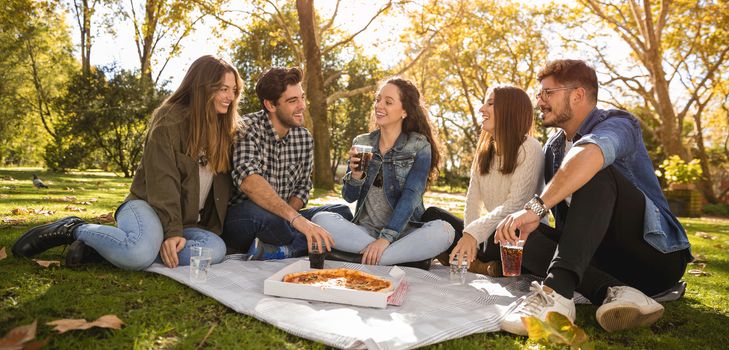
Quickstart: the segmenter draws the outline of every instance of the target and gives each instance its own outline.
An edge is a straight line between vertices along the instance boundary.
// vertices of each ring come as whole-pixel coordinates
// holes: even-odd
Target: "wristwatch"
[[[536,193],[533,198],[524,205],[523,209],[532,211],[540,217],[540,219],[546,217],[548,210],[541,198]]]

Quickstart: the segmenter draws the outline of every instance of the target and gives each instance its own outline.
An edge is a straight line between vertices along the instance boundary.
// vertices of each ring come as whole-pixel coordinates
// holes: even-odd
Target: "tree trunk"
[[[713,186],[713,182],[707,154],[705,149],[703,137],[703,131],[701,117],[704,105],[702,105],[694,116],[697,134],[696,137],[696,141],[698,149],[698,154],[703,175],[699,183],[699,188],[702,193],[708,202],[715,204],[719,202],[719,200],[715,193]]]
[[[145,21],[142,27],[142,47],[140,59],[141,71],[142,76],[147,77],[149,81],[152,81],[151,62],[154,38],[155,32],[157,28],[157,24],[159,19],[160,8],[163,4],[158,0],[147,0],[145,7]]]
[[[316,39],[314,11],[313,6],[313,0],[296,0],[300,29],[300,34],[304,48],[305,60],[305,81],[306,93],[309,104],[308,108],[313,124],[312,132],[314,139],[314,167],[313,184],[317,188],[332,190],[334,185],[330,164],[330,134],[327,113],[327,103],[324,91],[324,82],[321,62],[322,58],[320,46]]]

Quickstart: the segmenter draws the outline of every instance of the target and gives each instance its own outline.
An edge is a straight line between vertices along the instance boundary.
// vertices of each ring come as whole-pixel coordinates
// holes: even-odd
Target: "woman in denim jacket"
[[[351,223],[335,213],[321,213],[314,216],[313,221],[331,233],[338,250],[351,253],[362,253],[361,263],[388,265],[429,259],[451,246],[455,231],[449,223],[438,220],[422,224],[419,219],[424,211],[423,194],[431,178],[436,174],[439,157],[437,146],[427,114],[420,101],[420,93],[410,81],[398,78],[391,78],[381,87],[376,96],[373,114],[373,123],[376,129],[370,133],[357,136],[352,143],[356,145],[369,145],[373,147],[373,157],[364,171],[355,171],[360,161],[354,147],[350,151],[349,169],[343,180],[343,198],[349,202],[357,201],[355,217]]]

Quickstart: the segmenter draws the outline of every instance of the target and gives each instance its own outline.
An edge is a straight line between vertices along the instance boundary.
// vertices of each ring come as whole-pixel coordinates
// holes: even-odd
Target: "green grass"
[[[30,260],[14,258],[9,250],[13,242],[30,227],[69,215],[77,215],[89,220],[114,210],[126,194],[130,180],[99,172],[63,174],[48,173],[35,169],[0,169],[0,247],[5,247],[9,257],[0,263],[0,337],[13,328],[39,320],[38,339],[50,338],[48,348],[101,348],[105,349],[154,348],[196,349],[207,333],[214,328],[202,347],[219,349],[236,348],[284,349],[303,348],[321,349],[325,346],[288,334],[253,318],[236,313],[215,301],[169,279],[156,274],[123,271],[104,264],[91,265],[75,270],[64,268],[42,268]],[[666,304],[666,315],[651,328],[615,333],[604,332],[594,320],[595,306],[578,306],[578,325],[584,328],[597,348],[694,349],[723,349],[729,342],[729,333],[725,329],[729,322],[729,259],[726,252],[729,245],[729,220],[681,218],[682,222],[690,233],[694,253],[707,261],[705,270],[710,276],[685,276],[689,286],[685,298]],[[526,346],[539,348],[522,337],[516,337],[501,333],[478,334],[434,345],[433,349],[517,349]],[[57,334],[45,322],[65,318],[82,318],[92,320],[106,314],[115,314],[127,324],[120,330],[95,329]],[[56,211],[52,216],[30,214],[12,215],[12,210],[20,207]],[[30,180],[34,171],[52,188],[46,190],[36,190]],[[55,248],[41,255],[44,260],[63,260],[63,248]],[[433,201],[463,206],[453,198],[439,193],[427,196]],[[89,205],[54,201],[67,196],[75,196],[78,202],[99,199]],[[716,237],[712,240],[697,237],[695,233],[701,231]],[[75,212],[64,209],[69,205],[86,208],[84,212]],[[5,218],[26,220],[20,224],[3,223]],[[315,197],[336,196],[336,193],[315,192]]]

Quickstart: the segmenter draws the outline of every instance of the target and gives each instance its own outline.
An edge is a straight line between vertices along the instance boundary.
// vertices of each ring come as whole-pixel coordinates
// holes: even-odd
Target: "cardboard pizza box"
[[[393,266],[389,272],[389,275],[377,275],[380,277],[389,279],[392,283],[392,287],[389,291],[375,292],[351,290],[347,289],[315,286],[283,282],[283,277],[290,273],[310,271],[309,260],[298,260],[275,273],[264,281],[264,294],[268,295],[310,300],[345,304],[378,308],[386,308],[388,304],[388,297],[397,289],[405,276],[405,272],[397,266]],[[341,266],[329,266],[325,265],[325,268],[338,268]],[[361,269],[366,272],[371,273],[365,269]]]

